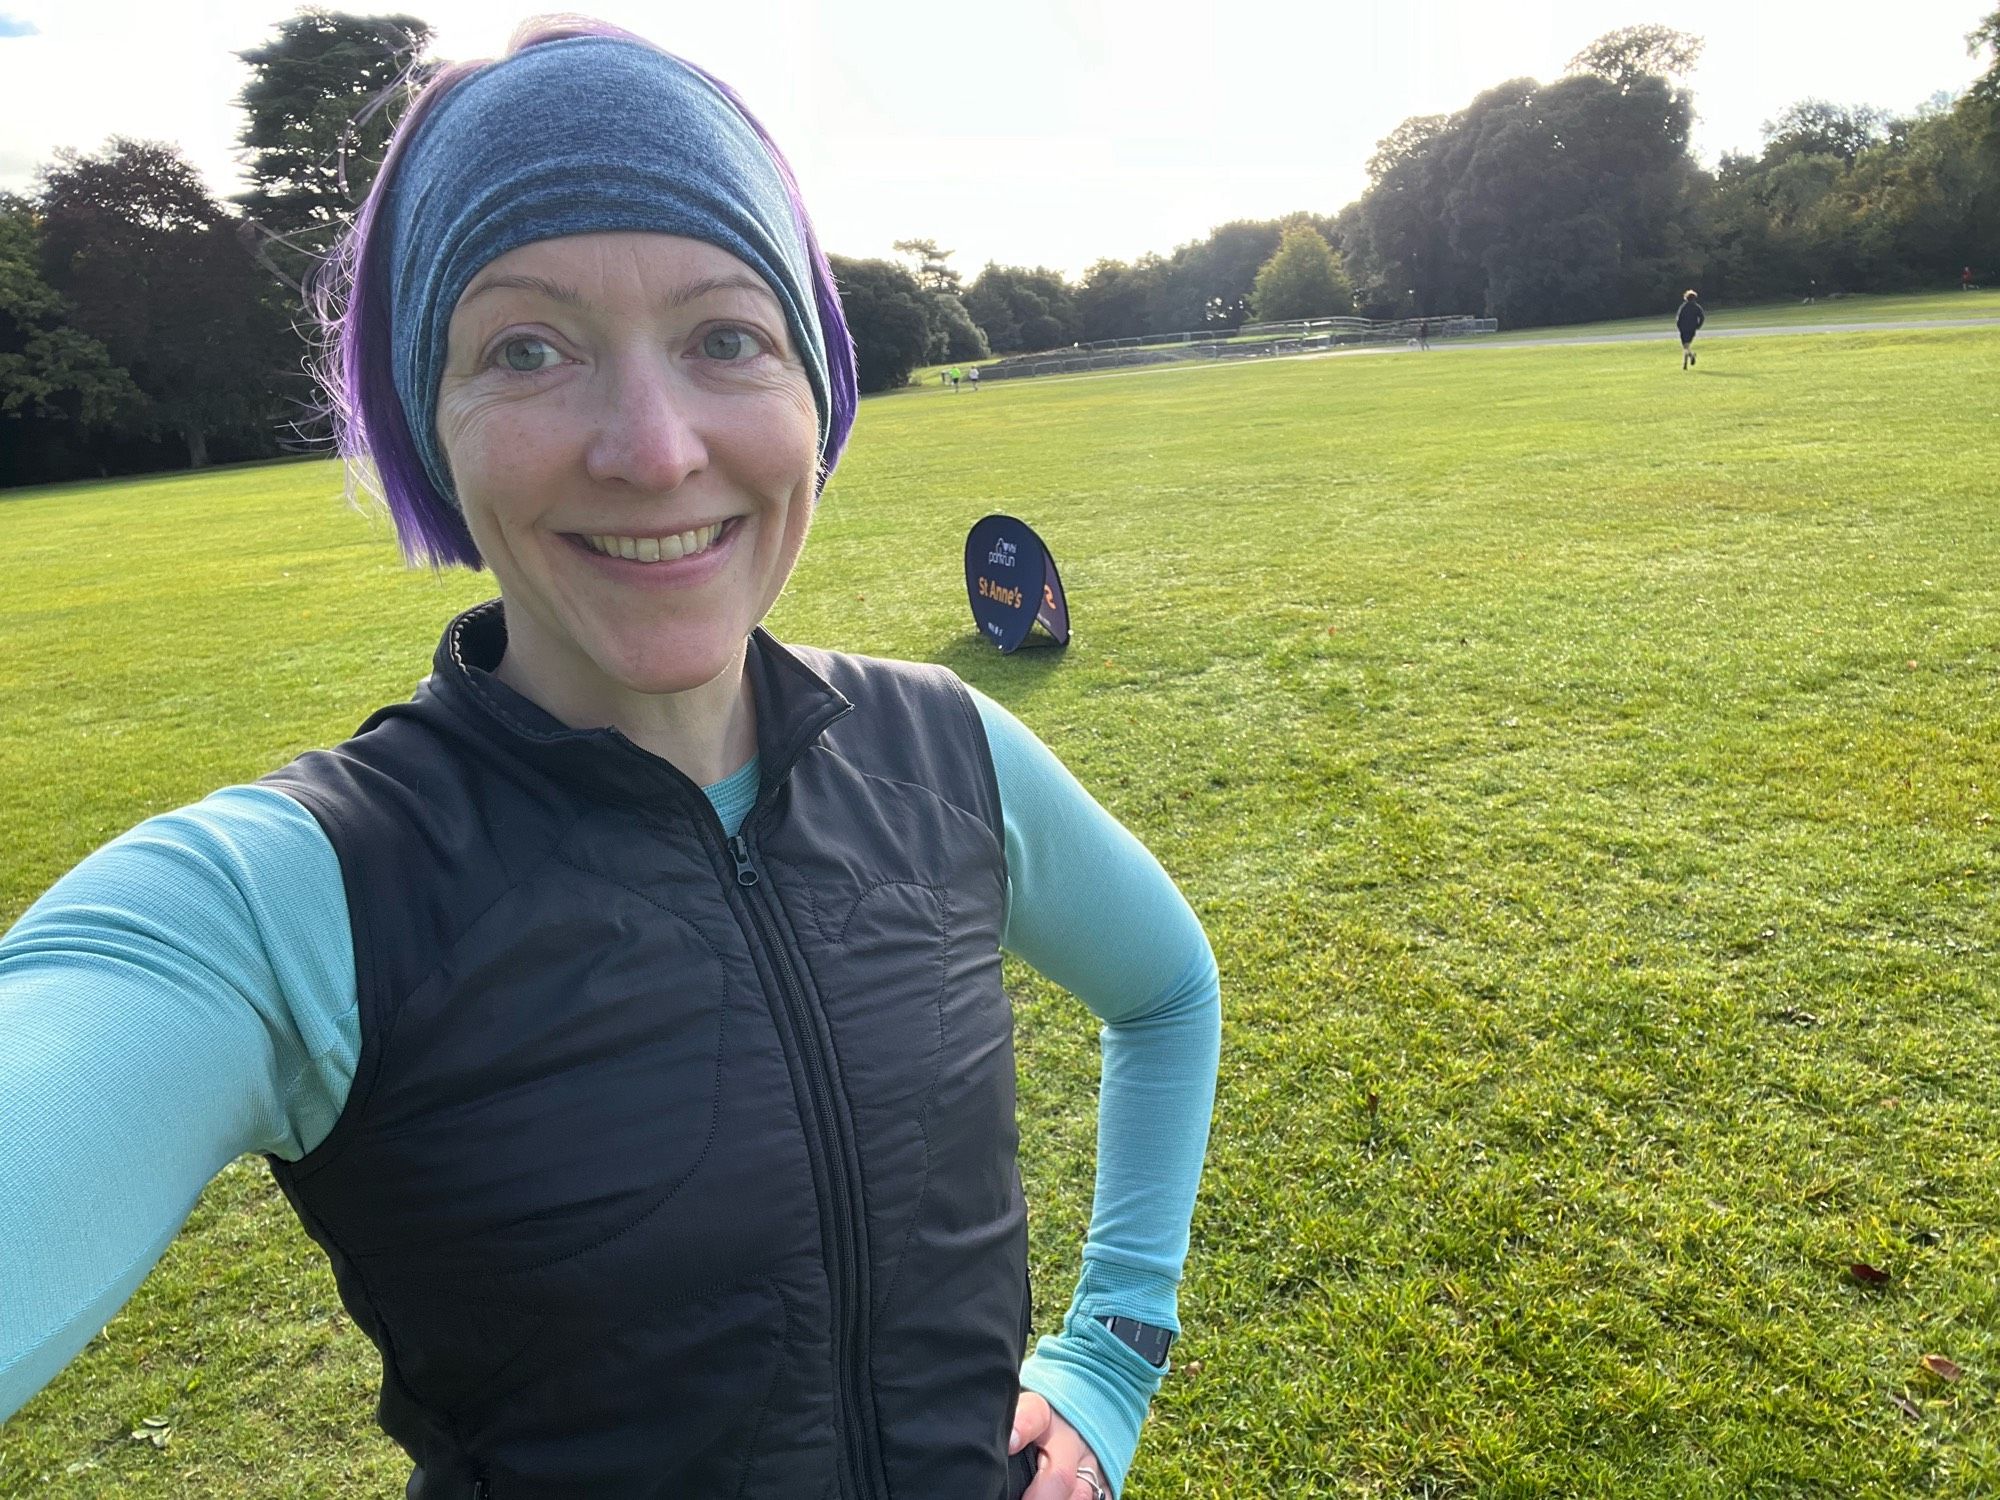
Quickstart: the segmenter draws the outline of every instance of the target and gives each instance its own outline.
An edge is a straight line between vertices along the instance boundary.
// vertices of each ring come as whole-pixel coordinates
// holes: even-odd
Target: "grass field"
[[[1024,716],[1179,878],[1218,948],[1227,1012],[1223,1077],[1176,1358],[1125,1496],[1967,1496],[2000,1493],[2000,824],[2000,531],[1994,517],[2000,328],[1745,340],[1690,373],[1645,345],[1490,351],[1480,358],[1302,360],[871,403],[774,628],[798,640],[947,663]],[[332,468],[307,464],[17,494],[0,502],[0,921],[93,846],[138,819],[339,737],[413,684],[448,613],[485,592],[480,579],[403,572],[383,525],[343,508]],[[0,1434],[0,1496],[372,1497],[398,1493],[405,1467],[371,1425],[374,1358],[258,1164],[227,1170],[132,1306]],[[1095,1035],[1080,1006],[1016,969],[1037,1301],[1062,1306],[1087,1205]],[[958,562],[965,528],[993,508],[1030,519],[1060,559],[1078,631],[1070,649],[999,658],[972,635]],[[150,1416],[171,1428],[164,1446],[130,1436]],[[1920,1368],[1929,1353],[1963,1367],[1953,1383]]]
[[[1753,304],[1703,303],[1710,318],[1704,333],[1737,328],[2000,317],[2000,289],[1982,288],[1969,292],[1959,291],[1899,294],[1866,294],[1820,299],[1808,304],[1801,299]],[[1480,338],[1481,343],[1569,337],[1588,337],[1645,332],[1670,337],[1676,308],[1671,298],[1657,316],[1584,325],[1514,330]]]

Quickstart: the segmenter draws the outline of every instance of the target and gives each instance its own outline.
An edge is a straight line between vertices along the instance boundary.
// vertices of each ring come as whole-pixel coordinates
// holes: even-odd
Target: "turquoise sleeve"
[[[298,1160],[325,1139],[345,1104],[361,1046],[350,924],[339,861],[318,822],[296,802],[266,787],[238,786],[140,825],[85,859],[32,906],[0,942],[0,1398],[2,1421],[51,1379],[126,1302],[171,1242],[208,1180],[246,1151]],[[759,778],[756,760],[705,791],[732,833],[756,798]]]
[[[1177,1293],[1213,1106],[1220,1045],[1219,987],[1214,957],[1198,920],[1155,858],[1093,799],[1040,740],[1003,707],[974,692],[999,782],[1010,887],[1004,947],[1071,992],[1102,1020],[1096,1187],[1079,1283],[1059,1333],[1041,1339],[1023,1366],[1022,1384],[1044,1396],[1091,1446],[1113,1491],[1121,1489],[1161,1373],[1107,1331],[1094,1315],[1117,1314],[1178,1330]]]
[[[305,809],[266,788],[236,787],[142,824],[89,856],[32,906],[0,942],[0,1276],[0,1419],[13,1412],[59,1371],[122,1306],[157,1261],[214,1173],[245,1151],[297,1159],[323,1138],[344,1103],[358,1049],[353,962],[340,869],[326,837]]]

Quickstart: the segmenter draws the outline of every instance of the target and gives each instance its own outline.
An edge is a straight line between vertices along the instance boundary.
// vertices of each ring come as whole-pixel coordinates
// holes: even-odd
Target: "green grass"
[[[1703,301],[1709,318],[1705,333],[1736,328],[1790,327],[1805,325],[1985,318],[2000,318],[2000,289],[1984,288],[1967,293],[1958,291],[1903,294],[1864,294],[1821,299],[1809,304],[1799,299],[1742,305]],[[1671,296],[1658,316],[1579,325],[1513,330],[1480,338],[1481,343],[1644,332],[1671,333],[1676,305]]]
[[[872,402],[774,626],[797,640],[945,662],[1020,712],[1181,880],[1219,950],[1228,1028],[1213,1145],[1182,1308],[1188,1326],[1127,1496],[1963,1496],[2000,1493],[2000,915],[2000,537],[1992,513],[2000,328],[1746,341],[1687,376],[1641,345],[1493,351],[1483,359],[1299,360],[1147,378],[998,384],[975,400]],[[384,528],[341,507],[330,467],[293,466],[17,495],[1,504],[0,920],[96,843],[139,818],[340,736],[422,673],[438,627],[482,582],[401,572]],[[370,1422],[373,1358],[259,1167],[225,1172],[133,1305],[0,1435],[0,1495],[372,1497],[394,1492],[403,1466]],[[1018,968],[1023,1133],[1039,1303],[1065,1301],[1088,1197],[1094,1025],[1076,1004]],[[971,633],[958,563],[965,527],[992,508],[1032,520],[1060,559],[1078,630],[1070,649],[1001,659]],[[127,1436],[148,1415],[172,1424],[165,1449]],[[1932,1351],[1965,1367],[1952,1386],[1919,1371]],[[1878,1288],[1846,1273],[1858,1259],[1890,1273]]]

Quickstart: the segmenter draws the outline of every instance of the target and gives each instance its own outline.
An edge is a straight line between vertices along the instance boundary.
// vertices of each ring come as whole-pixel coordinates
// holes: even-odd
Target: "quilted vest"
[[[966,689],[944,669],[783,647],[759,630],[745,657],[757,707],[762,794],[733,839],[691,780],[612,730],[570,730],[493,678],[506,641],[497,600],[453,621],[414,700],[380,711],[339,748],[309,753],[265,779],[311,811],[337,850],[354,934],[362,1045],[350,1098],[329,1137],[302,1161],[270,1165],[307,1232],[328,1254],[345,1306],[381,1352],[380,1424],[412,1457],[411,1500],[893,1500],[996,1500],[1019,1489],[1004,1451],[1029,1324],[1024,1206],[1018,1177],[1011,1011],[999,977],[1005,872],[998,791],[983,731]]]

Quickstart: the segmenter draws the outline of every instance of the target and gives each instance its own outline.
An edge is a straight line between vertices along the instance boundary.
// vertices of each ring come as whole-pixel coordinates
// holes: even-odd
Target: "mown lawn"
[[[945,662],[1022,714],[1179,877],[1219,950],[1228,1026],[1214,1143],[1182,1308],[1188,1326],[1127,1496],[1961,1496],[2000,1492],[2000,916],[2000,532],[1993,517],[2000,329],[1746,340],[1688,375],[1643,345],[1491,351],[1479,358],[1301,360],[873,401],[774,626],[798,640]],[[341,736],[422,673],[439,626],[483,581],[403,572],[384,526],[342,507],[333,468],[307,464],[16,494],[0,502],[0,920],[9,920],[66,865],[131,822]],[[260,1167],[225,1172],[134,1304],[0,1435],[0,1496],[373,1497],[398,1492],[405,1467],[371,1425],[374,1358]],[[1088,1196],[1094,1028],[1076,1004],[1019,970],[1023,1126],[1040,1305],[1065,1303]],[[1029,518],[1056,550],[1078,628],[1071,648],[1001,659],[972,635],[958,563],[965,527],[992,508]],[[1955,1383],[1922,1370],[1931,1353],[1963,1368]]]
[[[1733,328],[1792,327],[1806,325],[1983,318],[2000,318],[2000,287],[1962,291],[1854,295],[1822,298],[1808,304],[1801,298],[1741,305],[1703,299],[1709,319],[1704,332],[1718,332]],[[1481,338],[1478,343],[1645,332],[1656,332],[1671,341],[1678,294],[1671,294],[1657,316],[1581,325],[1513,330]]]

